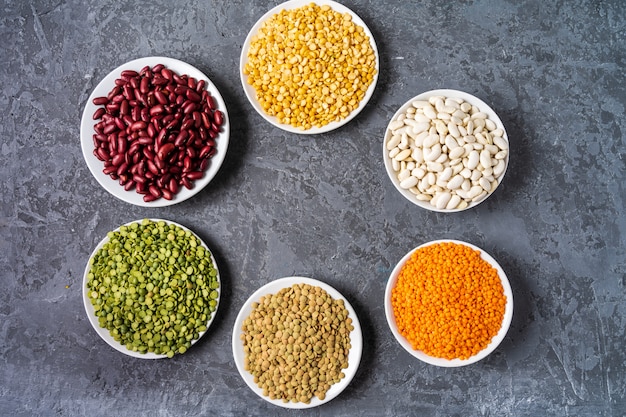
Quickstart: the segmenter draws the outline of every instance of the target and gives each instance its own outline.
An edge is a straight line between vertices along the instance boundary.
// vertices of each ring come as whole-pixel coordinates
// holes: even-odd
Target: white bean
[[[404,189],[409,189],[417,185],[419,179],[415,177],[410,175],[409,177],[400,182],[400,187]]]
[[[425,106],[426,106],[430,105],[428,101],[424,100],[417,100],[412,102],[412,106],[417,109],[422,108]]]
[[[403,161],[404,160],[410,156],[412,151],[411,149],[404,149],[395,155],[393,158],[399,161]]]
[[[470,190],[468,192],[468,197],[469,199],[473,199],[484,191],[484,189],[479,185],[475,185],[477,186],[472,186]]]
[[[508,150],[508,143],[503,137],[499,136],[494,136],[493,138],[493,142],[499,149],[504,150]]]
[[[495,159],[502,160],[506,158],[508,153],[504,150],[502,150],[495,154],[494,157]]]
[[[387,150],[391,150],[397,146],[400,142],[402,138],[401,135],[393,135],[388,141],[386,146],[387,148]]]
[[[425,170],[420,167],[416,167],[411,171],[411,175],[419,179],[422,179],[426,174],[426,170]]]
[[[422,147],[424,142],[425,138],[429,136],[429,133],[426,131],[424,131],[417,135],[413,138],[415,146]]]
[[[474,172],[465,166],[460,172],[459,175],[466,179],[470,178],[472,176],[472,172]]]
[[[465,179],[462,175],[457,174],[449,180],[447,184],[447,188],[451,190],[455,190],[461,186]]]
[[[414,120],[419,123],[430,123],[431,120],[422,113],[416,113],[414,117]]]
[[[448,203],[445,208],[449,210],[452,210],[457,208],[461,202],[461,198],[459,195],[455,194],[453,194],[450,199]]]
[[[414,134],[419,134],[426,131],[430,128],[430,123],[428,122],[419,122],[421,123],[416,123],[411,129]]]
[[[485,149],[480,152],[479,159],[480,164],[485,168],[489,168],[492,166],[491,161],[491,155],[489,151]]]
[[[426,162],[427,168],[427,170],[431,172],[432,173],[438,173],[443,172],[444,169],[443,164],[442,164],[435,162]]]
[[[437,143],[439,143],[439,138],[438,134],[428,134],[430,135],[426,137],[423,142],[423,147],[426,148],[430,148]]]
[[[443,171],[441,173],[438,178],[440,180],[447,181],[451,178],[453,174],[453,170],[452,168],[448,166],[449,167],[445,167]]]
[[[438,209],[442,209],[446,208],[447,205],[451,198],[451,194],[448,192],[441,192],[435,196],[436,202],[436,206]]]
[[[461,157],[465,154],[465,148],[458,146],[455,148],[450,150],[449,154],[449,158],[452,160],[454,160]]]
[[[391,122],[388,127],[389,130],[394,131],[405,126],[405,123],[401,120],[395,120]]]
[[[423,152],[422,148],[418,147],[412,149],[411,155],[412,159],[417,163],[420,164],[424,162]]]
[[[479,154],[476,150],[472,150],[469,155],[467,165],[466,163],[467,168],[472,170],[476,168],[479,162]]]
[[[499,177],[504,171],[505,167],[505,163],[503,159],[500,159],[496,164],[493,169],[493,174],[495,177]]]
[[[403,169],[398,175],[398,178],[400,182],[404,181],[404,180],[410,176],[411,176],[411,171],[407,169]]]
[[[433,108],[433,107],[429,105],[422,107],[425,116],[432,120],[436,119],[436,112]]]
[[[491,190],[491,182],[486,179],[485,177],[481,177],[478,182],[479,182],[479,185],[486,191],[490,192]]]

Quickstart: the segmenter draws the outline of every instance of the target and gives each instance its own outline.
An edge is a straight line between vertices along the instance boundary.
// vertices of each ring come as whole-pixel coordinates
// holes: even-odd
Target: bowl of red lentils
[[[286,131],[302,134],[319,134],[339,128],[354,118],[366,105],[373,93],[379,74],[379,58],[374,38],[365,23],[352,11],[340,3],[324,0],[313,2],[309,0],[291,0],[274,7],[261,17],[251,29],[243,45],[240,60],[240,76],[244,91],[252,106],[266,121]]]
[[[407,352],[426,363],[443,367],[458,367],[472,364],[486,357],[495,350],[505,337],[513,317],[513,297],[511,287],[503,269],[487,252],[471,244],[456,240],[436,240],[421,245],[407,253],[394,268],[387,283],[385,294],[385,311],[388,324],[394,337]]]

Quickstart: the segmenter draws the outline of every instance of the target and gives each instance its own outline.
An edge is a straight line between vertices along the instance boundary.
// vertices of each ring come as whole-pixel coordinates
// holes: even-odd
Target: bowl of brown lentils
[[[270,282],[254,292],[244,304],[236,318],[232,340],[233,353],[238,371],[248,386],[263,399],[278,406],[295,409],[311,408],[329,401],[339,395],[348,385],[356,373],[362,354],[362,333],[355,311],[346,299],[334,288],[318,280],[302,277],[286,277]]]

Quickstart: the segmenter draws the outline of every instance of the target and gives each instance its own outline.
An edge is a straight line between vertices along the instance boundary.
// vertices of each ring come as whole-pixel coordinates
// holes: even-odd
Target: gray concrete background
[[[289,135],[264,121],[245,99],[237,71],[242,43],[254,22],[278,2],[249,1],[89,1],[3,0],[0,6],[0,254],[0,416],[30,416],[355,415],[368,416],[624,416],[626,412],[626,241],[624,136],[626,96],[625,65],[626,4],[620,0],[594,1],[346,1],[372,30],[379,49],[381,71],[378,86],[367,108],[346,127],[318,136]],[[147,209],[117,201],[96,183],[83,160],[79,143],[79,121],[91,89],[112,69],[132,59],[155,55],[169,56],[195,65],[211,78],[225,98],[233,128],[226,161],[215,179],[195,198],[169,208]],[[146,217],[168,218],[192,228],[212,247],[222,272],[223,296],[217,318],[207,335],[184,355],[169,360],[147,361],[124,356],[106,345],[89,325],[81,301],[81,278],[90,253],[106,232],[126,222]],[[343,293],[357,310],[365,340],[362,362],[354,380],[339,397],[318,408],[297,413],[270,405],[249,390],[235,369],[229,342],[238,310],[253,291],[269,281],[294,274],[323,280]],[[404,352],[393,338],[385,322],[382,296],[391,269],[406,252],[423,242],[443,238],[461,239],[484,248],[501,263],[511,282],[515,299],[514,321],[503,343],[489,358],[468,367],[447,369],[425,365]],[[456,88],[479,96],[498,112],[508,130],[512,150],[510,166],[503,184],[489,200],[471,211],[452,215],[430,213],[405,201],[386,177],[381,154],[383,131],[397,107],[418,93],[435,88]]]

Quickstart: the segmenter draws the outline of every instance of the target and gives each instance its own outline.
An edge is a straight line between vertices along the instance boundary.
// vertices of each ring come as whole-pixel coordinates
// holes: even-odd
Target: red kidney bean
[[[147,94],[149,91],[150,83],[150,79],[146,77],[142,78],[141,79],[139,88],[142,94]]]
[[[123,162],[118,168],[116,172],[117,174],[121,176],[123,174],[127,172],[129,164],[127,162]]]
[[[224,115],[220,110],[216,110],[213,115],[214,117],[214,121],[215,123],[218,127],[222,125],[224,120]]]
[[[150,193],[151,194],[157,198],[159,198],[162,196],[162,192],[160,188],[155,185],[150,185],[148,188],[148,189]]]
[[[114,173],[117,171],[117,167],[113,166],[108,166],[103,169],[103,173],[107,175],[109,175]]]
[[[167,158],[168,154],[174,150],[175,146],[173,143],[165,143],[159,150],[157,154],[157,159],[164,160]]]
[[[124,186],[125,191],[129,191],[133,189],[135,186],[135,182],[133,180],[128,180]]]
[[[152,84],[155,86],[160,86],[167,85],[169,82],[169,80],[161,76],[155,76],[152,80]]]
[[[188,89],[187,90],[185,94],[187,98],[188,99],[194,102],[200,102],[201,100],[201,96],[197,94],[194,90]]]
[[[106,111],[104,107],[100,107],[94,112],[93,116],[93,120],[97,120],[102,118]]]
[[[105,125],[103,130],[101,132],[107,135],[108,135],[118,130],[119,130],[116,124],[114,122]]]
[[[140,194],[148,194],[147,186],[145,182],[141,183],[136,183],[136,192]]]
[[[203,125],[205,129],[210,129],[212,120],[211,121],[211,117],[207,112],[203,112],[201,113],[202,125]]]
[[[193,147],[187,147],[185,151],[186,155],[192,158],[192,163],[198,156],[198,151]]]
[[[174,196],[173,197],[173,193],[166,188],[162,187],[164,188],[161,188],[162,196],[164,198],[167,200],[172,200]]]
[[[190,179],[186,177],[182,177],[181,180],[182,185],[186,188],[191,190],[193,188],[193,184],[191,180]]]
[[[206,99],[205,99],[210,110],[215,111],[217,108],[216,99],[205,90],[207,92],[206,97]]]
[[[215,148],[212,148],[206,158],[202,159],[201,163],[200,164],[200,171],[206,171],[210,162],[212,156],[215,154],[216,150]]]
[[[136,71],[131,69],[127,69],[122,71],[121,74],[122,77],[135,77],[139,75],[140,74]]]
[[[109,100],[107,97],[97,97],[92,100],[92,102],[93,104],[98,106],[107,104]]]
[[[122,90],[120,86],[118,85],[116,85],[108,94],[107,96],[106,96],[108,100],[110,100],[115,96],[119,94]]]
[[[172,74],[173,80],[176,84],[181,85],[186,85],[186,81],[177,74],[173,72]]]
[[[116,167],[120,166],[124,161],[125,159],[125,154],[116,154],[112,159],[112,165]]]
[[[160,197],[158,197],[152,194],[148,193],[146,193],[143,197],[144,202],[151,202],[156,200]]]
[[[163,68],[160,72],[163,77],[169,81],[172,81],[173,79],[173,75],[172,71],[166,68]]]
[[[186,142],[189,136],[189,135],[187,130],[181,130],[176,137],[174,142],[174,146],[179,148],[183,146]]]
[[[167,186],[169,190],[172,194],[177,194],[179,190],[179,185],[176,179],[175,178],[171,178],[168,183]]]
[[[190,157],[189,156],[185,156],[183,160],[183,172],[186,172],[191,170],[192,166],[192,161]]]
[[[147,166],[149,171],[153,173],[155,175],[159,175],[160,171],[159,169],[152,160],[148,159],[146,163]]]
[[[224,118],[223,113],[219,113],[214,99],[206,89],[207,82],[184,75],[179,75],[160,64],[152,68],[145,66],[141,71],[125,70],[115,82],[115,86],[106,97],[97,97],[91,101],[99,107],[92,116],[95,121],[93,140],[95,157],[102,161],[110,177],[119,181],[127,191],[133,189],[147,200],[153,201],[159,198],[173,199],[183,186],[189,189],[193,188],[193,182],[202,178],[211,158],[216,152],[215,141]]]
[[[187,178],[191,180],[197,180],[201,179],[204,175],[204,172],[202,171],[190,171],[185,174],[184,178]]]
[[[211,151],[212,147],[211,145],[205,145],[200,151],[198,157],[202,159],[206,157],[209,153]]]

